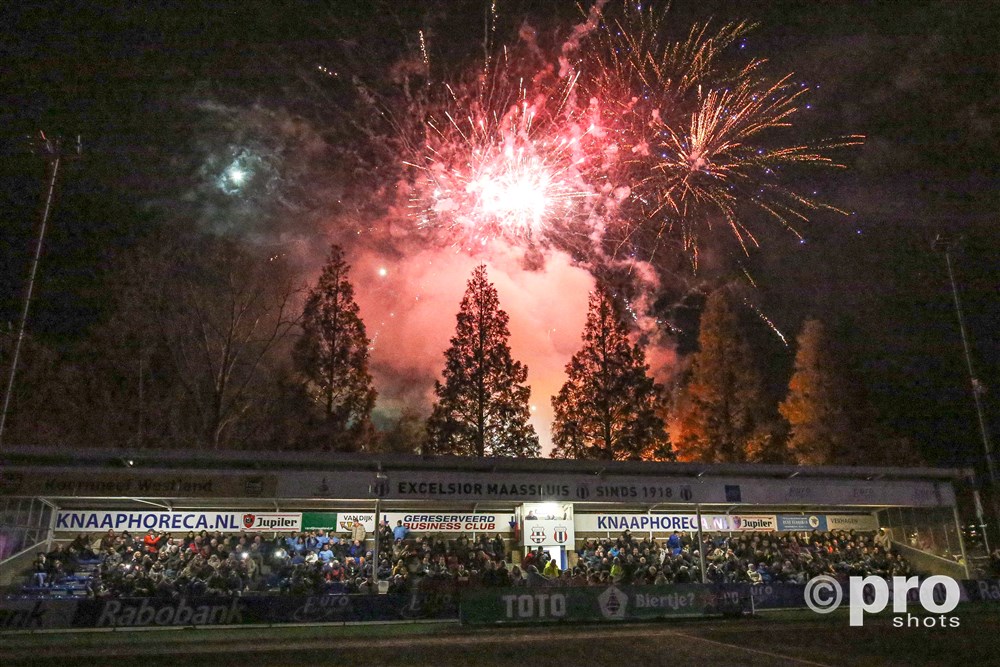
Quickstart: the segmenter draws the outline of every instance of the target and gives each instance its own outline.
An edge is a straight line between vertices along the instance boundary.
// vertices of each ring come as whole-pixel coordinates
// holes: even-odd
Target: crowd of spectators
[[[36,557],[29,588],[40,589],[64,583],[70,578],[83,586],[88,597],[174,597],[205,595],[238,595],[250,593],[378,593],[375,574],[391,592],[406,593],[416,584],[452,579],[459,584],[480,583],[487,569],[507,558],[506,546],[501,536],[480,535],[475,541],[463,535],[451,540],[427,536],[411,536],[401,524],[394,529],[383,523],[377,536],[369,536],[357,521],[348,535],[318,530],[268,537],[263,534],[191,532],[181,536],[151,530],[141,536],[110,530],[96,541],[82,534],[67,546],[57,543],[53,550]],[[379,541],[378,564],[375,556],[374,539]]]
[[[565,570],[543,549],[528,550],[518,564],[514,564],[503,536],[481,534],[476,537],[413,535],[401,523],[394,527],[383,524],[375,537],[367,535],[362,525],[355,523],[349,535],[318,530],[268,537],[262,534],[190,532],[181,536],[150,531],[142,536],[110,531],[93,541],[85,534],[38,557],[32,578],[35,586],[47,586],[74,575],[86,563],[88,572],[81,580],[89,597],[173,597],[202,595],[364,593],[386,592],[403,593],[439,585],[450,588],[528,586],[655,585],[701,581],[700,552],[704,549],[707,580],[716,583],[802,583],[819,574],[838,576],[868,575],[891,576],[912,574],[906,561],[892,550],[887,535],[849,532],[704,534],[701,544],[695,536],[675,532],[664,540],[632,535],[628,530],[616,538],[584,539]]]
[[[675,532],[662,541],[636,537],[626,530],[618,539],[589,539],[578,550],[577,565],[558,575],[570,585],[617,583],[639,585],[701,582],[701,548],[705,554],[706,579],[712,583],[804,583],[814,576],[823,574],[839,577],[876,575],[886,577],[911,574],[908,562],[893,550],[886,534],[848,532],[703,534],[703,542],[698,544],[697,537]]]
[[[82,534],[67,544],[55,543],[51,551],[37,554],[32,564],[31,584],[40,588],[74,576],[80,566],[81,562],[92,562],[98,560],[98,556],[94,550],[98,545],[91,540],[86,535]]]

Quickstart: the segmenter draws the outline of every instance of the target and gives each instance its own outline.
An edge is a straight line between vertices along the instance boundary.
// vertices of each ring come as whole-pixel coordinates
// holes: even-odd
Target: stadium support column
[[[706,574],[705,558],[702,528],[702,517],[699,503],[696,507],[697,528],[699,561],[702,583],[707,583]]]
[[[380,503],[378,498],[375,499],[375,516],[374,539],[373,555],[372,580],[377,586],[378,582],[379,551],[380,533]]]
[[[979,524],[978,527],[982,532],[983,544],[987,557],[992,553],[988,533],[988,527],[983,508],[981,494],[978,488],[975,488],[976,481],[974,478],[969,481],[973,486],[973,495],[976,518]]]
[[[51,513],[46,538],[46,552],[51,551],[52,550],[55,537],[55,531],[57,522],[59,507],[57,504],[41,499],[51,507]]]
[[[957,504],[952,507],[953,511],[953,515],[961,552],[961,555],[965,569],[966,578],[971,579],[970,566],[966,552],[962,530],[962,523],[958,511]],[[988,551],[988,541],[987,543],[987,553]]]

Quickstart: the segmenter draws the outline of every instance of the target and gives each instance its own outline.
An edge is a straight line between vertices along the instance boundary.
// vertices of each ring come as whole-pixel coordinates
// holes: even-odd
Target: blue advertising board
[[[827,531],[827,520],[825,515],[819,515],[815,514],[809,515],[794,514],[796,515],[780,514],[777,517],[777,531],[818,531],[823,532]]]

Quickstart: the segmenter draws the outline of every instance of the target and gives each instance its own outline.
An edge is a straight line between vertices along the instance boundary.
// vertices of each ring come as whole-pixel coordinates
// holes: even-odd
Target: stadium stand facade
[[[511,459],[480,459],[262,453],[7,449],[0,460],[0,578],[8,593],[0,602],[0,629],[324,622],[442,618],[472,623],[535,622],[560,618],[633,620],[803,606],[805,582],[821,573],[843,581],[853,575],[947,574],[963,581],[968,599],[992,599],[994,583],[969,581],[955,492],[969,471],[940,469],[834,468]]]
[[[582,583],[608,581],[643,582],[796,581],[815,573],[904,573],[915,567],[922,572],[968,577],[954,488],[969,472],[950,469],[797,467],[793,466],[398,457],[222,452],[143,452],[6,450],[0,479],[0,576],[5,584],[29,583],[43,589],[67,581],[91,595],[144,592],[194,585],[194,591],[375,589],[439,570],[463,583],[524,582],[531,576]]]

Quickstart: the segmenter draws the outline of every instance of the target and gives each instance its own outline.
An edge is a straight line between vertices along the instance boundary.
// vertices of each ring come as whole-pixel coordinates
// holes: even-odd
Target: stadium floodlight
[[[998,481],[992,446],[982,404],[981,394],[985,392],[984,386],[977,377],[974,370],[965,322],[952,262],[952,251],[958,246],[958,239],[948,234],[938,234],[932,244],[933,249],[944,254],[963,349],[965,362],[970,381],[972,395],[977,416],[979,429],[986,461],[988,480],[994,491],[994,498],[997,489]],[[989,545],[986,527],[977,492],[976,503],[980,522],[984,530],[984,543],[989,554]],[[994,504],[994,515],[1000,514]],[[994,516],[994,520],[1000,517]]]
[[[560,512],[560,508],[558,504],[554,502],[547,502],[542,504],[538,508],[538,512],[541,517],[557,516]]]
[[[957,244],[957,240],[949,234],[938,234],[932,245],[935,250],[944,254],[963,347],[965,361],[970,381],[972,394],[978,419],[979,428],[984,450],[990,482],[996,486],[997,478],[992,447],[982,405],[981,395],[984,391],[984,386],[977,377],[974,370],[961,303],[955,279],[951,255]]]
[[[6,388],[0,413],[0,448],[2,448],[5,428],[11,401],[15,386],[15,381],[22,344],[24,339],[47,226],[53,203],[56,184],[61,162],[67,159],[78,157],[82,154],[82,142],[79,135],[69,149],[61,138],[50,138],[40,131],[32,141],[33,150],[44,157],[49,165],[48,187],[36,244],[31,264],[17,335],[14,346]]]

